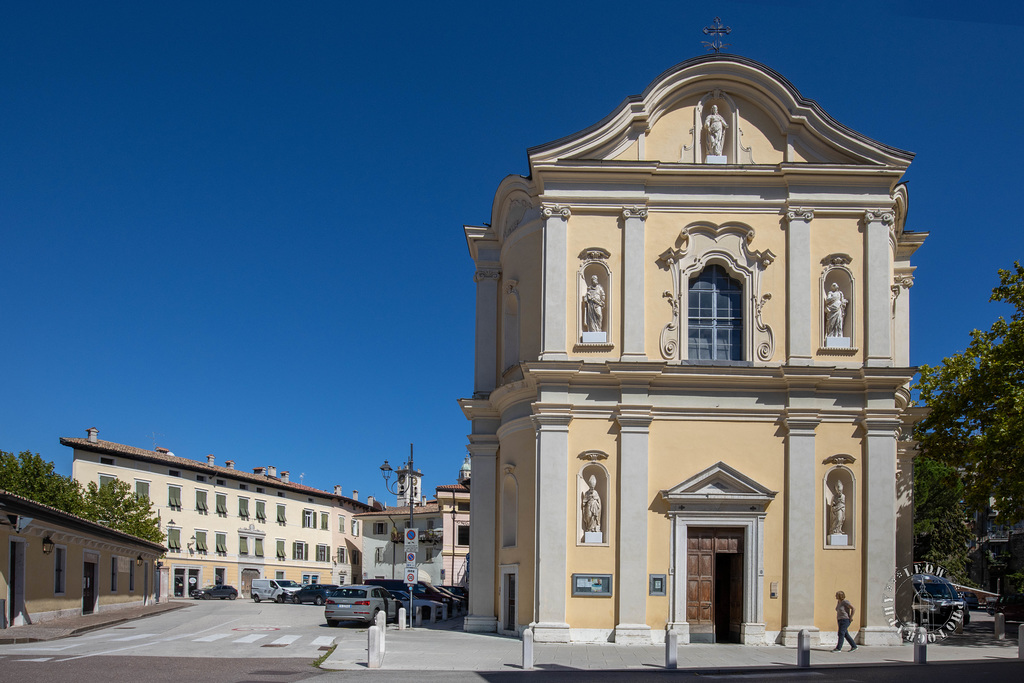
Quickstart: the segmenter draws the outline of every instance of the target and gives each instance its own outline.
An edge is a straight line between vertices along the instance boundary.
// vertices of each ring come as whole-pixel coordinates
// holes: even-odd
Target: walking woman
[[[835,595],[837,602],[836,608],[838,625],[838,642],[836,647],[832,652],[840,652],[844,643],[844,639],[850,643],[851,647],[851,652],[856,651],[858,647],[853,639],[848,632],[855,610],[851,602],[847,600],[844,591],[838,591]]]

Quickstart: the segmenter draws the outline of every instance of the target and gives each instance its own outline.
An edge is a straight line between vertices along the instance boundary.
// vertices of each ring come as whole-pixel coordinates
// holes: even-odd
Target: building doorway
[[[687,540],[687,566],[686,619],[689,624],[690,642],[702,643],[740,642],[743,613],[743,528],[712,528],[690,527]]]
[[[11,626],[23,625],[27,623],[25,616],[25,577],[26,573],[25,564],[25,543],[11,540],[9,546],[9,563],[7,609],[7,624]]]
[[[500,569],[501,576],[500,591],[500,618],[499,629],[502,634],[509,635],[518,635],[518,612],[517,608],[518,596],[518,566],[507,566]]]
[[[192,591],[200,587],[199,584],[200,570],[197,568],[192,568],[174,567],[174,584],[173,593],[174,597],[189,597]]]
[[[252,580],[260,578],[260,571],[256,569],[247,568],[242,570],[241,575],[241,581],[240,592],[243,597],[250,597],[251,587]],[[223,577],[221,577],[221,582],[223,582]]]
[[[96,596],[96,574],[97,566],[95,562],[86,561],[83,565],[82,606],[82,615],[92,614],[95,610]]]

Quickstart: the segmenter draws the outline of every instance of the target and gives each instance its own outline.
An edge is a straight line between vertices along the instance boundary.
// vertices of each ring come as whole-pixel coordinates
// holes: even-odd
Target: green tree
[[[84,499],[84,517],[118,530],[144,539],[159,543],[163,541],[165,535],[161,532],[159,521],[152,508],[152,503],[148,497],[135,495],[128,483],[115,478],[100,487],[94,482],[89,482],[85,490]]]
[[[934,460],[918,459],[914,466],[914,561],[930,561],[939,564],[949,571],[957,581],[963,582],[967,579],[968,547],[972,535],[968,523],[968,514],[963,501],[963,486],[956,470]]]
[[[69,513],[81,516],[84,508],[83,492],[79,483],[72,478],[61,475],[55,472],[53,463],[43,460],[40,455],[25,450],[16,456],[12,453],[0,451],[0,488],[10,492]]]
[[[1024,518],[1024,267],[1016,261],[1012,270],[999,270],[1000,285],[994,288],[990,301],[1005,302],[1014,308],[1010,320],[999,317],[989,331],[973,330],[971,343],[965,351],[947,358],[938,366],[920,366],[919,398],[929,409],[929,415],[917,425],[915,432],[925,459],[940,462],[954,469],[962,482],[965,500],[970,510],[986,510],[992,498],[1004,524],[1010,524]]]

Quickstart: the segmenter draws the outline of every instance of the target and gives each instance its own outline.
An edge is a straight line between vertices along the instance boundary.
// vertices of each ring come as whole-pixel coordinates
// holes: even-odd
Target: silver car
[[[325,618],[328,626],[334,627],[341,621],[360,621],[372,624],[378,612],[384,612],[386,620],[394,620],[397,616],[398,604],[385,589],[379,586],[361,585],[350,585],[328,592],[325,607]]]

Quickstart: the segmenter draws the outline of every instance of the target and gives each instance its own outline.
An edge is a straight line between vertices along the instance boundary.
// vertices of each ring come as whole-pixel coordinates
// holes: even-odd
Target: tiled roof
[[[366,512],[355,515],[356,517],[389,515],[394,516],[407,516],[409,513],[409,506],[393,507],[388,506],[380,510],[376,510],[372,512]],[[415,505],[413,512],[415,514],[427,514],[439,512],[439,507],[436,502],[429,502],[425,505]]]
[[[99,440],[93,442],[86,438],[65,438],[60,439],[61,444],[76,449],[130,458],[130,459],[172,465],[203,473],[276,487],[282,489],[336,499],[369,510],[375,509],[366,503],[341,495],[293,482],[285,482],[279,478],[210,464],[157,451],[143,449],[107,441]]]
[[[20,505],[36,513],[41,512],[48,512],[52,516],[57,517],[60,522],[80,527],[101,535],[117,537],[127,542],[146,546],[162,554],[166,552],[167,548],[161,544],[120,531],[99,523],[78,516],[0,488],[0,508],[7,508],[11,505],[7,500],[16,505]]]
[[[466,487],[462,484],[451,484],[449,485],[445,485],[437,486],[435,490],[438,491],[446,492],[465,493],[470,494],[470,489]]]

